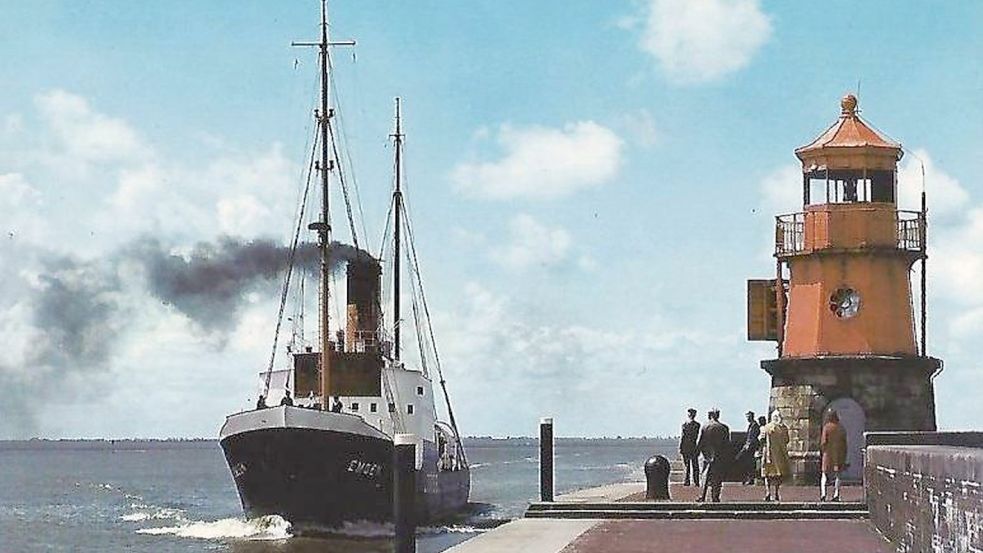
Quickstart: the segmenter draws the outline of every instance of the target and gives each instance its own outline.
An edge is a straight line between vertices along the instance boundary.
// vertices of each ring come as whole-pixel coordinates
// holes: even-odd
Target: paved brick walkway
[[[766,492],[764,486],[744,486],[738,483],[727,482],[722,486],[721,497],[721,502],[755,502],[762,501]],[[819,486],[781,486],[781,496],[783,501],[804,502],[811,502],[818,501],[819,495]],[[671,500],[680,502],[695,501],[699,496],[700,488],[693,486],[684,486],[673,482],[670,486],[670,494]],[[862,486],[842,486],[841,491],[841,500],[850,502],[864,501],[864,492]],[[644,491],[627,496],[619,501],[645,501]],[[832,494],[831,486],[828,493]]]
[[[895,549],[866,521],[841,521],[837,520],[795,521],[669,520],[623,521],[604,521],[591,528],[563,549],[562,553],[810,553],[893,553]]]

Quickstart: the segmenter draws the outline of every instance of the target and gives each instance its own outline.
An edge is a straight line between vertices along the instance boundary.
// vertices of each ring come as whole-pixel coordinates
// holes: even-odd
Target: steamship
[[[318,280],[318,341],[310,345],[303,338],[304,284],[303,251],[300,237],[308,195],[305,191],[297,217],[269,367],[260,375],[262,393],[255,409],[229,415],[220,431],[220,443],[247,516],[281,515],[298,530],[330,528],[354,521],[391,522],[393,513],[392,467],[395,436],[417,442],[417,517],[420,522],[452,517],[467,505],[470,487],[469,468],[439,362],[402,191],[403,136],[397,98],[394,134],[395,176],[386,242],[377,257],[359,247],[350,205],[346,205],[354,247],[332,242],[329,212],[329,184],[335,180],[347,186],[340,168],[334,123],[335,109],[329,104],[331,47],[355,43],[330,41],[326,1],[322,0],[320,41],[294,44],[318,48],[320,73],[320,107],[315,113],[317,124],[311,168],[307,183],[318,182],[321,196],[318,219],[307,226],[317,234],[316,256],[308,273]],[[401,342],[401,308],[402,260],[406,260],[416,353],[409,364]],[[275,371],[279,337],[289,297],[296,300],[293,337],[286,349],[285,368]],[[383,313],[381,260],[387,258],[387,290],[391,290],[391,313]],[[439,420],[432,377],[438,377],[448,421]],[[338,310],[338,302],[345,306],[345,322],[328,317]],[[332,278],[344,272],[346,285],[335,291]]]

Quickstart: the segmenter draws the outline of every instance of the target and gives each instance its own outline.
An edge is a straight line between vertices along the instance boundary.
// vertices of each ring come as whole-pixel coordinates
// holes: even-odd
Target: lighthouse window
[[[373,402],[371,403],[370,404],[370,412],[375,413],[379,410],[378,409],[377,403]]]
[[[359,409],[359,403],[357,402],[353,402],[351,405],[351,410],[357,412]]]
[[[424,390],[423,386],[417,386],[416,391],[417,391],[417,395],[422,396],[424,395]]]
[[[408,404],[407,407],[407,414],[408,414],[412,415],[414,412],[414,405],[412,404]]]

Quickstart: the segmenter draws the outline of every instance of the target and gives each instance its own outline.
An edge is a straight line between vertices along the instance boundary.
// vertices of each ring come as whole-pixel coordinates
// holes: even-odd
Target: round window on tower
[[[861,299],[859,293],[851,288],[839,288],[830,296],[829,305],[830,309],[838,318],[851,318],[857,315],[861,304]]]

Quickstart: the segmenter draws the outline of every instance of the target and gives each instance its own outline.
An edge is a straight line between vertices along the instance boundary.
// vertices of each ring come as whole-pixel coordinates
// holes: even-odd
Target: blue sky
[[[531,434],[539,416],[553,415],[563,435],[649,435],[674,433],[685,407],[718,405],[735,425],[744,409],[765,410],[769,383],[757,362],[774,354],[772,345],[744,341],[745,279],[770,276],[773,215],[799,208],[794,148],[808,142],[836,118],[840,96],[858,89],[863,116],[910,150],[902,164],[902,187],[918,192],[916,157],[924,161],[933,216],[930,270],[930,352],[946,360],[946,369],[936,382],[940,426],[967,429],[983,417],[983,407],[962,391],[983,385],[978,343],[983,336],[983,187],[978,180],[983,141],[982,5],[976,2],[794,2],[643,0],[632,2],[336,2],[331,5],[334,37],[357,39],[357,48],[334,52],[342,118],[362,197],[370,244],[379,244],[390,182],[392,97],[403,97],[410,203],[440,345],[463,432],[470,434]],[[0,436],[214,436],[225,414],[244,407],[255,394],[253,375],[265,365],[275,307],[275,286],[251,290],[223,330],[207,329],[141,287],[138,267],[111,265],[117,286],[98,292],[122,313],[101,328],[109,343],[83,340],[84,359],[31,365],[32,353],[47,345],[34,297],[51,285],[46,270],[77,281],[99,274],[133,242],[151,234],[178,254],[224,235],[285,241],[289,236],[315,87],[315,56],[289,42],[316,37],[317,1],[272,4],[264,2],[0,2],[0,221],[7,235],[0,248],[0,382],[16,396],[47,407],[19,417],[5,411]],[[50,261],[66,255],[76,263],[74,272]]]

